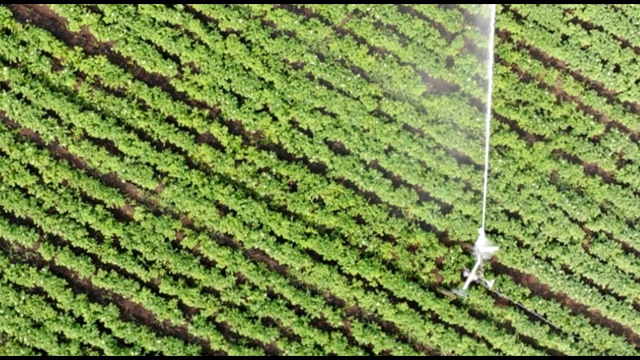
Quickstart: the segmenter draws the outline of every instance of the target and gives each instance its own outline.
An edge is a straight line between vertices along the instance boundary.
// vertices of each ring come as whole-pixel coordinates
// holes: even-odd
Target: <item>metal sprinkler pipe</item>
[[[477,271],[482,262],[483,261],[481,257],[478,257],[474,266],[469,274],[465,283],[461,291],[465,293],[469,286],[471,282],[475,280],[475,274]]]

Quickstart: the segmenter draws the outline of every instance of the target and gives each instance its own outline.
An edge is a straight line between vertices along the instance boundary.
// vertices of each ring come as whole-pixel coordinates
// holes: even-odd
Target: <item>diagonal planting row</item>
[[[640,13],[636,10],[634,15],[632,11],[628,15],[613,6],[600,6],[574,5],[567,7],[571,10],[571,14],[584,21],[595,26],[600,26],[606,31],[623,40],[628,41],[630,46],[636,48],[640,47],[640,33],[638,32],[637,15]],[[625,6],[624,10],[633,10],[634,6]]]

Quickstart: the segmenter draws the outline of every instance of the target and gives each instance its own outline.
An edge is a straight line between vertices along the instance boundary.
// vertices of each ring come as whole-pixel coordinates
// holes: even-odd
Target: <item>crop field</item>
[[[495,23],[492,110],[486,233],[500,249],[484,268],[485,277],[497,280],[492,290],[472,284],[468,298],[458,298],[450,291],[463,285],[462,269],[473,266],[471,251],[481,219],[490,7],[465,5],[0,5],[0,354],[45,355],[492,355],[640,355],[640,5],[497,5]]]

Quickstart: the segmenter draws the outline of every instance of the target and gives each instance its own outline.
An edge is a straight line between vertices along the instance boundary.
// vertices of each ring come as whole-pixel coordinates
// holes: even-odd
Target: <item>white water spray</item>
[[[465,272],[467,279],[462,289],[452,291],[456,294],[465,297],[467,296],[466,290],[473,281],[483,281],[487,287],[492,288],[494,280],[484,280],[481,276],[477,276],[477,272],[481,268],[483,260],[488,260],[494,253],[498,251],[498,247],[491,245],[485,234],[487,195],[489,156],[490,127],[493,81],[493,76],[494,54],[493,52],[494,44],[495,20],[496,4],[490,4],[490,19],[488,39],[487,73],[488,85],[486,100],[485,117],[485,148],[484,167],[483,184],[482,215],[481,226],[478,230],[478,238],[475,243],[474,248],[474,255],[476,258],[476,262],[472,270]]]
[[[482,224],[478,231],[478,238],[475,243],[473,252],[476,259],[473,269],[470,271],[465,269],[464,274],[467,278],[462,289],[453,290],[452,292],[462,297],[468,297],[466,291],[472,282],[477,282],[489,290],[495,295],[507,300],[530,315],[535,317],[558,331],[562,331],[561,328],[551,322],[540,314],[528,308],[521,303],[516,301],[499,291],[492,289],[496,280],[488,280],[483,278],[483,275],[478,275],[479,270],[481,272],[483,261],[490,259],[493,254],[498,251],[498,247],[491,244],[485,235],[487,193],[489,158],[490,123],[491,115],[491,108],[493,84],[494,46],[495,19],[496,13],[496,4],[491,4],[488,50],[488,67],[487,71],[488,81],[485,115],[485,146],[484,175],[482,209]],[[573,335],[575,341],[580,338],[575,335]]]
[[[491,4],[489,36],[487,67],[488,87],[487,91],[485,115],[485,148],[484,171],[483,196],[482,213],[482,222],[481,229],[484,231],[486,220],[487,186],[488,180],[489,155],[490,127],[492,101],[493,77],[494,53],[494,43],[495,21],[496,4]]]

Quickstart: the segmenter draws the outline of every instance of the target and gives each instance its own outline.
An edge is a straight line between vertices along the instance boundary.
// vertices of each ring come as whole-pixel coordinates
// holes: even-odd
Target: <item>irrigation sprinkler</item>
[[[500,248],[491,244],[487,238],[484,230],[486,221],[487,193],[489,162],[489,152],[491,109],[493,81],[493,57],[496,5],[492,3],[489,30],[488,61],[487,69],[488,87],[486,97],[485,120],[485,135],[484,168],[482,198],[482,222],[481,226],[478,230],[478,237],[474,245],[473,254],[476,260],[474,266],[471,271],[465,268],[463,270],[463,276],[466,280],[462,288],[450,290],[441,289],[440,292],[450,298],[450,291],[459,297],[468,298],[467,288],[474,282],[479,284],[495,296],[504,299],[520,309],[529,315],[548,325],[557,331],[567,334],[573,337],[575,342],[581,338],[577,335],[568,333],[558,326],[551,322],[542,315],[509,297],[501,292],[499,287],[494,290],[495,280],[489,280],[484,278],[483,261],[489,260]]]
[[[488,42],[487,73],[488,85],[486,97],[485,118],[485,140],[483,185],[482,198],[482,224],[478,231],[478,238],[474,245],[474,255],[476,258],[476,262],[472,270],[464,273],[467,278],[462,289],[455,289],[451,291],[457,295],[463,297],[469,296],[466,291],[473,281],[484,283],[488,288],[492,288],[495,281],[483,279],[483,275],[478,275],[477,272],[481,268],[483,260],[489,260],[494,253],[498,251],[498,247],[492,245],[486,237],[484,229],[486,221],[487,193],[489,162],[489,152],[491,108],[493,81],[493,56],[496,5],[491,3],[491,14],[489,26]]]
[[[486,237],[485,233],[483,228],[478,228],[478,238],[474,245],[474,255],[476,259],[475,265],[471,271],[465,269],[464,274],[467,278],[462,289],[455,289],[451,291],[460,297],[467,297],[468,295],[466,291],[472,282],[483,282],[488,288],[492,288],[496,280],[486,280],[483,276],[478,274],[478,271],[482,266],[483,261],[490,259],[493,254],[498,251],[499,247],[497,246],[493,246]]]

